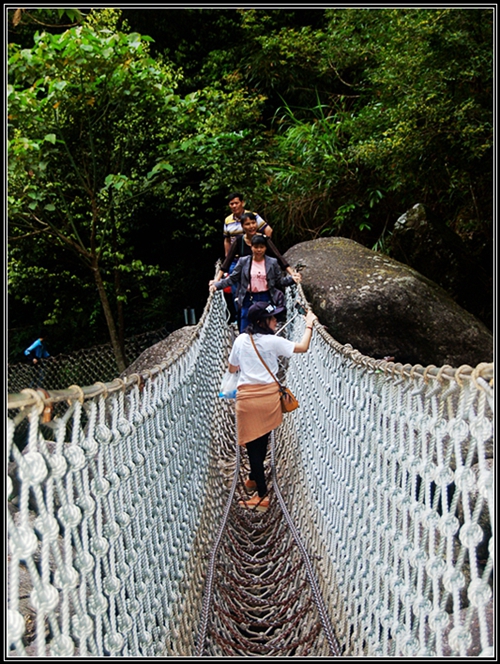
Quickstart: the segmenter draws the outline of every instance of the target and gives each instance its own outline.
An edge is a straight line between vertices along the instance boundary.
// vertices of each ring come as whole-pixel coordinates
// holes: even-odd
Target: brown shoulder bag
[[[252,335],[250,333],[250,337],[255,350],[260,360],[276,382],[278,384],[280,393],[281,408],[282,412],[290,412],[294,410],[299,407],[298,401],[289,388],[283,385],[278,381],[265,362],[261,356],[257,348],[254,340]]]

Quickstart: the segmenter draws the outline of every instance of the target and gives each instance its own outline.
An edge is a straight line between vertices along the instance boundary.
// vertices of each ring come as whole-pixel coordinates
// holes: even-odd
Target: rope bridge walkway
[[[190,330],[190,344],[169,362],[126,378],[47,392],[29,389],[8,396],[8,640],[10,656],[107,656],[130,657],[177,656],[269,656],[394,657],[493,656],[493,547],[494,535],[493,432],[493,364],[473,368],[403,366],[363,356],[348,345],[339,345],[318,324],[308,353],[293,356],[284,368],[287,382],[301,404],[272,435],[267,472],[272,483],[269,511],[260,514],[239,506],[249,465],[235,442],[234,403],[217,397],[232,340],[221,293],[210,296],[200,322]],[[285,335],[294,340],[301,339],[304,322],[300,315],[289,322]],[[295,296],[305,301],[300,286],[288,289],[288,311],[292,311]]]

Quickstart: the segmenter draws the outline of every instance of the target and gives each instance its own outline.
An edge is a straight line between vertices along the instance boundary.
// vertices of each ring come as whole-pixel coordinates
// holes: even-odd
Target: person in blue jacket
[[[33,362],[33,364],[37,364],[39,360],[45,358],[50,357],[50,355],[46,348],[45,343],[45,338],[41,336],[33,342],[24,352],[25,356]]]
[[[45,345],[45,337],[40,335],[29,347],[25,349],[24,354],[37,370],[36,375],[31,384],[30,387],[41,387],[42,382],[44,377],[42,367],[39,360],[51,357]]]

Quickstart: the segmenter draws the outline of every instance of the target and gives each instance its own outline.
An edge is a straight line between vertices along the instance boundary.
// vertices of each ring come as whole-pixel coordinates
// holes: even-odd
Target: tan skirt
[[[236,398],[236,417],[238,444],[243,445],[277,428],[282,423],[282,413],[278,386],[276,382],[269,384],[245,384],[238,387]]]

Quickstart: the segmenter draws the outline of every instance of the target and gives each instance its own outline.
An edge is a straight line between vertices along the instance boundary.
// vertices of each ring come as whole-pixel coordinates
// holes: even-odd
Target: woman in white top
[[[236,405],[237,436],[239,445],[245,446],[249,457],[251,472],[249,478],[245,483],[246,489],[257,490],[257,494],[247,501],[240,501],[243,505],[263,511],[269,506],[269,500],[264,472],[264,461],[267,451],[269,433],[281,424],[282,415],[278,385],[259,358],[252,343],[252,336],[260,354],[272,373],[276,376],[278,369],[278,356],[290,358],[293,353],[303,353],[309,349],[314,321],[318,318],[309,310],[305,316],[306,326],[301,342],[297,343],[275,335],[277,320],[276,316],[283,311],[283,307],[276,307],[272,303],[258,302],[251,306],[248,312],[249,325],[244,333],[240,334],[235,341],[229,357],[229,371],[233,373],[240,371],[237,388]]]

